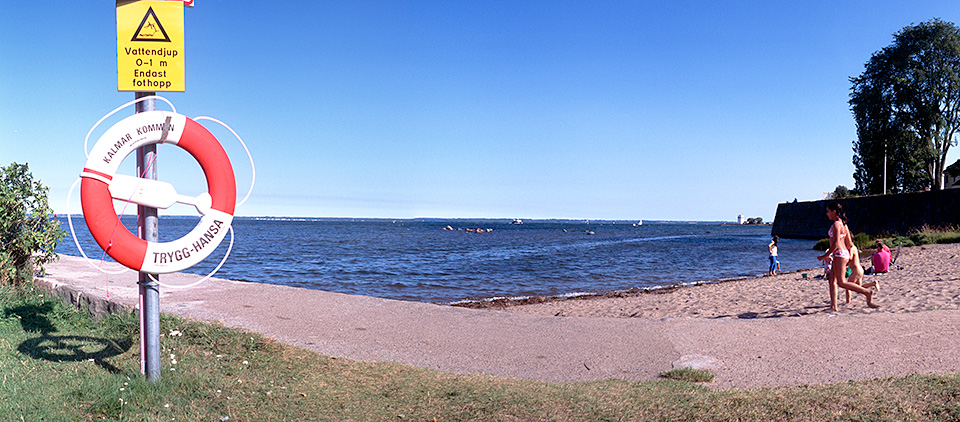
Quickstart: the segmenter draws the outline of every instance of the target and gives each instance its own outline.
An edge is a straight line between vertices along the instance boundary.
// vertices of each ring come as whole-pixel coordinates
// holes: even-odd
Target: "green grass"
[[[717,391],[696,383],[666,379],[650,382],[607,381],[579,383],[546,383],[477,375],[459,375],[388,363],[364,363],[328,357],[281,344],[249,332],[167,316],[161,318],[162,375],[158,383],[146,381],[140,373],[137,322],[133,315],[116,315],[97,321],[28,285],[22,288],[0,287],[0,417],[2,421],[432,421],[737,421],[960,421],[960,375],[920,376],[820,386]]]
[[[669,370],[661,373],[660,376],[664,378],[681,381],[694,382],[710,382],[714,379],[714,375],[707,370],[690,368],[691,367],[682,367]]]

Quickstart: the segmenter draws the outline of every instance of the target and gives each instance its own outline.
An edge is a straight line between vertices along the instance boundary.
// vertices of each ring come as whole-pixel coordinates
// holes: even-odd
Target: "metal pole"
[[[886,140],[884,143],[884,151],[883,174],[883,190],[882,194],[887,194],[887,161]]]
[[[152,275],[153,279],[146,273],[139,271],[138,280],[140,309],[141,349],[141,371],[149,381],[158,382],[160,378],[159,303],[159,284],[155,281],[160,275]],[[141,238],[149,242],[158,242],[158,214],[157,209],[138,205],[138,233]],[[156,144],[137,148],[137,172],[139,177],[157,180]],[[137,113],[155,110],[155,99],[147,99],[137,103],[136,109]],[[135,92],[135,99],[155,95],[155,92]]]

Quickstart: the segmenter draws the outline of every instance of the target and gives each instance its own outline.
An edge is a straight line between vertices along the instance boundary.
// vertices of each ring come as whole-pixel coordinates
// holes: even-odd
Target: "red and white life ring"
[[[225,237],[232,222],[236,204],[236,182],[232,166],[226,153],[215,137],[199,123],[183,115],[167,111],[149,111],[135,114],[120,121],[103,134],[92,149],[81,175],[81,204],[86,224],[97,243],[116,261],[133,270],[157,274],[177,272],[197,264],[209,255]],[[121,224],[114,208],[110,186],[122,161],[128,155],[140,147],[161,142],[164,123],[170,116],[170,124],[164,143],[177,145],[195,158],[204,172],[211,201],[209,207],[204,206],[200,221],[194,229],[179,239],[168,242],[149,242],[134,235]],[[130,198],[115,198],[125,200]]]

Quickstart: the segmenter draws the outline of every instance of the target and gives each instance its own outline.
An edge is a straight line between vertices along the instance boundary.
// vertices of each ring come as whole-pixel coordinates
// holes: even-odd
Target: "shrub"
[[[899,245],[903,247],[907,247],[918,246],[910,237],[898,235],[885,240],[884,242],[889,247],[893,248]]]
[[[8,166],[0,168],[0,283],[18,284],[32,280],[35,267],[42,272],[43,264],[58,259],[54,249],[65,234],[58,221],[49,217],[52,212],[47,202],[48,189],[38,181],[34,181],[27,164],[12,163]]]
[[[813,250],[824,251],[829,250],[830,242],[829,238],[825,238],[820,240],[813,246]]]
[[[883,239],[883,243],[892,249],[898,246],[909,247],[930,244],[939,244],[960,243],[960,228],[954,227],[936,228],[925,226],[908,235],[894,235]],[[877,236],[872,236],[862,233],[854,235],[854,243],[860,250],[869,249],[874,247],[873,239],[877,239]],[[829,248],[829,239],[820,239],[813,247],[814,250],[825,251]]]
[[[872,248],[874,244],[872,237],[864,233],[859,233],[853,236],[853,242],[855,246],[856,246],[858,250],[863,250],[868,248]]]

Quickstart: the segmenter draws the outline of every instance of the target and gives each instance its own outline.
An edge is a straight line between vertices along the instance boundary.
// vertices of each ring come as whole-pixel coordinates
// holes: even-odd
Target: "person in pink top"
[[[876,250],[872,257],[872,261],[874,269],[873,273],[885,273],[889,271],[889,267],[891,260],[891,251],[880,239],[876,239]]]

